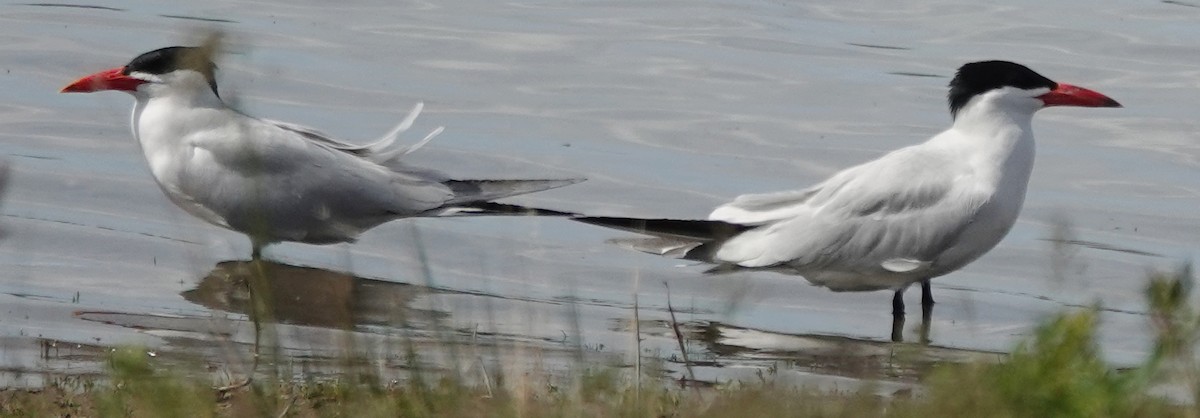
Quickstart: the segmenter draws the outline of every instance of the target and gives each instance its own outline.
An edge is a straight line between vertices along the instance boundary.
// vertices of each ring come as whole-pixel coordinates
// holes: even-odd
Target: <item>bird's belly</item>
[[[893,290],[907,287],[911,284],[926,278],[923,274],[893,273],[882,271],[874,273],[825,271],[817,272],[799,272],[808,282],[814,285],[824,287],[836,292],[851,291],[858,291]]]
[[[365,230],[389,219],[382,216],[377,219],[359,216],[346,216],[343,203],[326,201],[313,194],[288,186],[286,181],[265,176],[251,176],[219,169],[219,165],[204,160],[204,155],[185,155],[189,158],[166,159],[151,159],[151,171],[164,193],[176,205],[193,216],[215,225],[245,234],[260,242],[289,241],[322,244],[352,241]]]
[[[971,222],[964,227],[954,244],[929,258],[911,259],[911,269],[899,270],[886,265],[889,260],[897,259],[907,262],[910,255],[903,252],[892,254],[875,254],[871,259],[855,260],[844,260],[836,265],[792,265],[793,274],[801,275],[811,283],[837,291],[862,291],[903,288],[918,281],[944,275],[962,268],[985,254],[996,246],[1014,225],[1023,204],[1024,188],[1015,188],[996,194],[993,198],[982,204]]]

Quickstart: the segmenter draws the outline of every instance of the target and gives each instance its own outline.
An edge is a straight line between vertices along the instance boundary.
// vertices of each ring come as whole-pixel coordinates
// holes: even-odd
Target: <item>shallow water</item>
[[[1038,161],[1021,220],[996,250],[961,271],[935,280],[931,359],[952,359],[1007,349],[1050,312],[1103,303],[1103,349],[1116,362],[1131,363],[1145,356],[1148,341],[1140,293],[1146,269],[1171,266],[1200,254],[1200,192],[1197,105],[1200,5],[1187,2],[1013,2],[1000,6],[951,1],[845,2],[468,2],[366,2],[332,9],[319,2],[107,2],[0,5],[0,93],[0,152],[13,166],[12,184],[2,206],[5,239],[0,244],[0,367],[10,384],[37,384],[41,372],[96,370],[96,363],[43,351],[42,340],[83,347],[141,343],[161,352],[202,351],[215,362],[244,354],[253,337],[236,297],[202,298],[209,276],[250,252],[245,238],[192,219],[162,197],[127,129],[130,99],[122,94],[59,95],[57,89],[81,75],[122,64],[136,54],[158,47],[195,42],[205,29],[226,31],[231,51],[220,64],[222,95],[252,114],[314,126],[339,137],[365,141],[385,132],[418,100],[427,104],[411,135],[444,125],[446,132],[416,155],[420,163],[462,178],[587,177],[586,183],[510,200],[516,203],[605,215],[696,218],[739,194],[801,188],[845,167],[929,137],[948,125],[944,87],[956,66],[978,58],[1019,61],[1054,79],[1096,89],[1124,103],[1125,109],[1050,109],[1037,115]],[[488,359],[573,359],[577,348],[630,365],[635,292],[645,353],[669,359],[679,352],[667,322],[667,285],[694,357],[710,362],[697,375],[717,380],[786,360],[798,380],[904,376],[874,365],[859,369],[814,367],[824,347],[849,344],[867,360],[908,348],[890,345],[888,293],[832,293],[791,277],[767,273],[704,276],[702,267],[630,252],[603,242],[630,235],[551,218],[399,220],[370,231],[358,244],[323,247],[287,244],[267,250],[278,263],[322,269],[346,293],[379,296],[314,318],[280,315],[279,338],[289,359],[334,356],[346,346],[343,328],[368,341],[406,335],[428,343],[486,335],[485,344],[513,348]],[[352,275],[394,284],[367,285]],[[458,329],[451,337],[427,334]]]

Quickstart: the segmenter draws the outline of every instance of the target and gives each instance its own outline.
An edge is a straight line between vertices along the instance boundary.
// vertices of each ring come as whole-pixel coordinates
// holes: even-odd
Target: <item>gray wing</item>
[[[357,154],[372,152],[369,147],[348,147],[343,143],[291,125],[287,127],[244,116],[235,125],[196,133],[188,138],[192,149],[191,159],[179,182],[178,193],[220,216],[232,229],[253,234],[268,235],[272,238],[308,242],[333,242],[349,240],[363,230],[398,217],[418,215],[441,207],[454,197],[453,192],[439,181],[416,174],[393,171]]]
[[[709,219],[758,226],[721,244],[714,254],[715,260],[750,267],[791,266],[801,270],[828,270],[850,272],[910,271],[926,267],[935,256],[952,244],[989,196],[986,191],[974,190],[967,171],[950,156],[916,146],[898,150],[877,160],[842,171],[821,184],[798,191],[743,196],[713,211]]]

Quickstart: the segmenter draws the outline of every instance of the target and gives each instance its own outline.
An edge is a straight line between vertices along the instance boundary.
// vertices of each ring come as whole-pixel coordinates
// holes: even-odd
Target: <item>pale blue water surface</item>
[[[5,234],[0,251],[0,368],[7,384],[36,384],[45,372],[92,372],[97,365],[39,350],[39,341],[56,340],[56,348],[142,344],[157,352],[199,351],[217,365],[252,341],[252,332],[230,299],[192,297],[219,261],[248,258],[246,239],[195,220],[168,202],[155,185],[128,127],[130,98],[122,94],[62,95],[56,90],[79,76],[123,64],[142,51],[198,41],[205,30],[224,31],[229,52],[219,64],[222,95],[254,115],[310,125],[348,140],[365,141],[384,133],[418,100],[427,105],[410,138],[444,124],[446,132],[411,158],[461,178],[588,177],[584,184],[517,198],[510,202],[603,215],[696,218],[739,194],[801,188],[846,167],[925,139],[949,125],[944,88],[957,65],[986,58],[1024,63],[1052,79],[1096,89],[1122,102],[1125,109],[1054,108],[1037,114],[1038,159],[1021,220],[1000,246],[974,264],[933,282],[937,300],[929,359],[951,359],[979,351],[1006,351],[1048,314],[1100,302],[1103,307],[1101,344],[1117,363],[1133,363],[1145,356],[1150,339],[1141,294],[1145,272],[1193,259],[1200,253],[1200,122],[1200,3],[1145,1],[1026,1],[983,4],[962,1],[786,2],[758,1],[559,1],[503,2],[467,0],[446,2],[362,2],[340,7],[321,2],[219,1],[207,2],[95,1],[82,4],[0,4],[0,153],[14,168],[2,209]],[[793,378],[820,384],[876,374],[812,365],[825,349],[875,359],[889,357],[890,293],[831,293],[795,278],[765,272],[704,276],[704,267],[622,250],[604,241],[631,235],[556,219],[475,218],[395,221],[371,231],[353,246],[280,245],[267,250],[275,261],[401,284],[353,291],[352,334],[365,341],[417,338],[430,343],[427,355],[436,360],[438,340],[459,338],[468,347],[490,346],[488,362],[530,365],[572,356],[575,348],[620,364],[633,363],[633,293],[639,294],[643,354],[671,359],[678,351],[666,321],[666,286],[690,333],[689,353],[710,362],[698,375],[710,379],[737,378],[744,369],[793,359]],[[282,315],[279,338],[290,359],[335,356],[347,347],[341,327]],[[426,323],[377,319],[423,311]],[[1053,245],[1056,228],[1084,245]],[[320,297],[303,300],[316,312],[331,308]],[[328,279],[340,289],[358,289],[348,277]]]

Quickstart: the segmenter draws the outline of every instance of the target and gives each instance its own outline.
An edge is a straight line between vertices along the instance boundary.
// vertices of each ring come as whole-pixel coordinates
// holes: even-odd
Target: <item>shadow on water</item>
[[[69,3],[55,3],[43,2],[41,3],[20,3],[14,4],[20,6],[56,8],[76,9],[99,10],[117,12],[128,12],[129,9],[97,5]],[[208,23],[226,23],[235,24],[240,22],[234,20],[211,17],[196,16],[177,14],[157,14],[158,17]]]
[[[694,320],[678,323],[680,332],[691,355],[690,366],[720,369],[736,367],[781,368],[815,374],[862,379],[894,379],[914,381],[940,363],[1001,359],[1003,354],[916,344],[900,344],[841,336],[779,333],[736,326],[715,321]],[[413,307],[413,302],[430,295],[455,293],[417,285],[373,280],[323,269],[264,262],[268,316],[275,323],[335,329],[387,333],[402,328],[406,331],[434,330],[442,327],[454,313]],[[253,263],[245,261],[226,261],[220,263],[192,289],[181,293],[185,299],[210,309],[249,316],[251,304],[246,284],[255,272]],[[675,339],[670,319],[640,321],[641,338],[668,342]],[[683,356],[667,354],[667,362],[683,367]],[[563,303],[559,301],[531,301],[526,303]],[[436,350],[438,341],[425,349]],[[499,297],[474,294],[470,296]],[[462,331],[449,330],[454,335]],[[617,323],[629,322],[618,318]]]
[[[75,8],[80,9],[88,9],[99,10],[116,11],[123,12],[128,10],[126,9],[104,6],[83,4],[61,3],[19,3],[16,5],[39,7]]]
[[[450,317],[448,313],[432,310],[412,308],[410,304],[417,298],[438,292],[423,286],[366,279],[347,274],[317,268],[293,266],[271,262],[261,262],[264,266],[267,303],[270,318],[279,323],[351,330],[364,325],[391,326],[416,322],[430,322]],[[186,300],[213,310],[246,315],[250,314],[250,295],[246,284],[254,272],[250,261],[225,261],[219,263],[196,287],[181,294]]]
[[[786,334],[740,327],[716,322],[688,326],[690,338],[701,343],[721,363],[732,365],[746,365],[758,363],[784,362],[791,368],[814,373],[866,379],[887,378],[914,380],[930,371],[938,364],[977,361],[998,361],[1004,358],[1004,354],[918,344],[898,344],[889,342],[865,340],[839,336],[804,334]]]
[[[208,314],[106,311],[98,310],[74,312],[77,319],[136,330],[142,334],[159,338],[147,345],[147,353],[157,357],[169,356],[185,363],[204,363],[211,370],[229,370],[234,377],[286,372],[279,365],[300,365],[306,376],[370,372],[389,379],[402,378],[410,369],[453,369],[480,356],[463,357],[481,348],[495,354],[500,343],[515,346],[530,341],[454,328],[449,323],[451,312],[432,308],[421,308],[430,296],[456,294],[423,286],[368,279],[341,272],[269,262],[225,261],[217,263],[194,287],[179,294],[186,300],[212,311]],[[83,359],[74,357],[69,360],[103,364],[104,355]],[[77,344],[50,340],[48,344],[73,346]],[[66,360],[42,356],[43,361]],[[248,284],[254,283],[254,300]],[[410,351],[420,359],[407,357]],[[267,359],[259,368],[259,358]]]
[[[264,319],[270,322],[274,336],[265,341],[283,363],[301,362],[309,372],[340,374],[350,371],[344,357],[376,352],[387,369],[400,374],[410,366],[401,353],[410,349],[423,360],[457,350],[460,359],[422,361],[422,367],[455,369],[465,361],[510,362],[536,351],[540,361],[564,364],[580,360],[577,350],[589,351],[557,339],[491,330],[487,324],[468,325],[477,321],[497,321],[497,317],[464,311],[480,304],[430,304],[430,297],[481,298],[533,308],[550,306],[560,312],[564,303],[588,305],[586,301],[511,299],[495,295],[457,292],[418,285],[368,279],[324,269],[261,261],[261,270],[249,261],[221,261],[192,288],[181,293],[182,298],[212,311],[215,315],[104,311],[75,312],[78,319],[118,326],[160,338],[164,344],[147,350],[189,362],[199,359],[208,365],[240,371],[253,370],[248,356],[255,337],[249,325],[252,302],[246,283],[257,273],[264,279],[254,295],[266,298]],[[697,369],[697,383],[725,381],[749,370],[789,371],[796,375],[822,378],[915,382],[939,363],[1003,359],[1003,354],[917,344],[907,344],[830,335],[778,333],[708,320],[689,320],[675,323],[668,317],[638,320],[639,327],[633,326],[631,309],[607,306],[613,339],[601,341],[609,346],[589,355],[589,364],[601,358],[627,364],[634,360],[620,346],[630,333],[639,332],[643,359],[663,359],[661,373],[682,376],[686,367]],[[83,350],[79,344],[48,340],[28,349],[30,357],[39,352],[42,367],[57,360],[70,360],[71,364],[96,363],[87,371],[102,369],[104,350]],[[46,347],[71,347],[61,359],[56,349],[47,359]],[[688,356],[680,354],[674,324]],[[642,315],[660,316],[661,312],[642,309]],[[349,334],[358,342],[345,346]],[[468,324],[452,324],[452,318]]]
[[[803,334],[789,334],[748,328],[715,321],[689,321],[678,324],[690,353],[692,366],[726,370],[747,369],[770,370],[790,370],[809,374],[867,380],[885,380],[916,381],[939,364],[978,361],[999,361],[1006,357],[1003,353],[952,348],[931,345],[860,339],[835,335]],[[671,323],[663,320],[643,320],[639,327],[645,339],[671,334]],[[683,363],[680,357],[668,357],[668,363]]]

